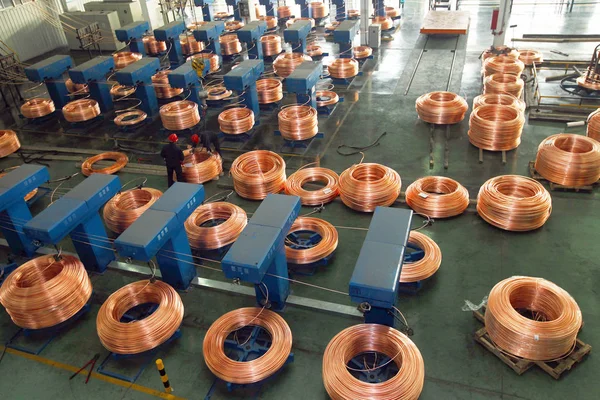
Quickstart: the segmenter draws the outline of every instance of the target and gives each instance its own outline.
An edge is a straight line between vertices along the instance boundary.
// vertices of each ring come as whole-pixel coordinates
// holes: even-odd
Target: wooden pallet
[[[557,380],[565,373],[582,361],[591,351],[592,347],[578,339],[576,339],[575,349],[567,356],[559,360],[547,362],[541,361],[532,361],[512,356],[501,350],[494,344],[485,327],[478,330],[474,333],[474,340],[501,360],[519,375],[521,375],[535,365]],[[484,313],[477,311],[473,311],[475,318],[484,324]],[[481,309],[485,312],[485,308]]]
[[[600,180],[595,183],[591,185],[579,186],[578,187],[574,186],[567,186],[554,183],[549,181],[537,172],[535,168],[535,162],[530,160],[529,164],[529,168],[530,176],[534,179],[539,181],[543,181],[548,183],[551,191],[558,190],[573,191],[577,192],[584,191],[589,192],[593,190],[595,186],[597,186],[600,182]]]

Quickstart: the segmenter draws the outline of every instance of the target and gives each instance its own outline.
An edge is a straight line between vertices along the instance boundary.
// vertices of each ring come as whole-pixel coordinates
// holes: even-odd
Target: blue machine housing
[[[198,92],[204,89],[200,79],[198,72],[192,67],[191,62],[187,62],[182,65],[171,72],[168,76],[169,83],[172,87],[185,89],[190,91],[189,100],[196,102],[200,108],[204,104]],[[210,66],[210,62],[204,62],[204,69],[200,72],[202,76],[206,76],[209,72]]]
[[[203,20],[208,22],[213,20],[213,14],[212,5],[214,4],[214,0],[194,0],[194,5],[197,7],[201,7],[202,9],[203,16]]]
[[[347,20],[340,23],[333,32],[333,36],[334,42],[338,43],[340,56],[342,58],[353,58],[353,41],[357,34],[359,27],[359,20]]]
[[[232,7],[233,8],[233,12],[234,20],[241,21],[242,19],[239,9],[239,4],[240,0],[226,0],[226,3],[227,5]]]
[[[184,62],[184,58],[179,37],[186,29],[185,23],[182,21],[174,21],[154,30],[155,40],[167,42],[168,54],[171,66],[171,67],[176,68]]]
[[[284,30],[283,34],[285,42],[289,43],[292,48],[292,52],[305,53],[307,44],[306,40],[308,35],[311,31],[311,25],[310,21],[304,20],[297,20],[288,28]]]
[[[288,92],[296,93],[298,103],[303,104],[309,102],[312,107],[316,109],[317,107],[317,101],[315,85],[319,80],[323,69],[321,61],[305,61],[295,68],[295,70],[286,78],[286,85]]]
[[[118,41],[129,44],[130,51],[142,54],[142,57],[146,55],[145,49],[143,45],[143,37],[150,29],[150,24],[146,21],[137,21],[123,26],[115,30],[115,34]]]
[[[135,97],[141,101],[140,107],[149,117],[153,117],[158,114],[159,109],[156,94],[151,79],[160,69],[160,63],[158,58],[150,57],[145,57],[131,64],[115,73],[115,78],[119,84],[127,86],[136,86]]]
[[[214,54],[218,55],[219,59],[221,59],[221,49],[219,41],[219,36],[224,32],[225,28],[223,21],[213,21],[199,27],[193,31],[194,37],[197,41],[203,41],[206,45],[206,51],[210,51]]]
[[[312,18],[312,11],[310,7],[309,2],[308,0],[295,0],[295,4],[299,5],[300,7],[301,13],[301,17],[306,18]]]
[[[245,43],[249,58],[259,59],[263,59],[262,45],[260,41],[261,36],[266,32],[266,21],[252,21],[236,31],[238,38],[241,42]]]
[[[345,0],[331,0],[331,3],[335,5],[336,7],[336,15],[335,17],[336,21],[343,21],[347,19],[347,14]]]
[[[104,113],[110,111],[113,107],[113,102],[110,93],[110,89],[111,85],[107,84],[106,79],[107,75],[114,70],[115,64],[112,56],[98,56],[75,67],[69,70],[69,75],[73,82],[79,84],[87,84],[92,98],[98,102],[101,112]]]
[[[266,16],[275,16],[278,2],[278,0],[259,0],[259,4],[265,6],[265,8]]]
[[[234,69],[224,75],[224,84],[227,89],[239,92],[240,93],[245,92],[242,96],[242,102],[254,112],[255,124],[259,124],[260,108],[258,100],[258,95],[256,87],[256,81],[264,71],[264,63],[262,59],[258,60],[244,60]]]
[[[384,0],[372,0],[373,6],[374,11],[376,16],[386,16],[385,9],[385,4]]]
[[[3,221],[0,225],[1,230],[12,252],[19,255],[23,254],[30,257],[34,254],[38,246],[34,245],[29,237],[27,237],[23,230],[23,225],[32,219],[31,213],[24,199],[27,194],[49,180],[50,178],[48,169],[46,167],[32,164],[25,164],[13,170],[4,176],[0,178],[0,217]]]
[[[55,55],[28,67],[24,69],[27,78],[33,82],[39,83],[44,82],[51,98],[54,103],[56,109],[62,109],[63,106],[70,101],[69,93],[62,75],[73,67],[73,62],[70,56],[66,55]]]

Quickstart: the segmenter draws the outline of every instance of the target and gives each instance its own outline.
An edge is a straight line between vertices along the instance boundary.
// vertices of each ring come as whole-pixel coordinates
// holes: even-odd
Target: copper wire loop
[[[298,217],[292,225],[288,234],[299,232],[313,232],[318,234],[322,239],[312,247],[301,246],[298,248],[289,247],[294,243],[286,238],[286,247],[285,249],[287,262],[300,265],[309,264],[316,262],[330,255],[336,250],[338,243],[338,233],[334,226],[328,222],[319,218],[307,217]]]
[[[273,63],[273,69],[276,74],[281,77],[286,77],[290,75],[295,69],[300,64],[305,61],[312,61],[312,58],[310,56],[299,53],[283,53],[276,58]]]
[[[258,19],[262,21],[265,21],[267,29],[268,30],[270,30],[276,28],[278,24],[278,21],[276,17],[272,16],[260,16]]]
[[[285,185],[285,193],[289,195],[294,195],[300,197],[302,205],[311,206],[315,206],[329,203],[335,199],[339,194],[339,177],[337,173],[329,169],[318,167],[304,168],[297,171],[287,178]],[[314,182],[318,182],[324,185],[313,190],[303,186]]]
[[[222,19],[230,17],[230,14],[227,12],[218,12],[213,16],[217,19]]]
[[[508,231],[527,231],[534,230],[544,225],[551,213],[552,209],[551,195],[539,182],[527,177],[515,175],[504,175],[491,178],[482,185],[477,196],[477,212],[489,224]]]
[[[229,32],[237,31],[245,25],[244,22],[240,21],[234,21],[229,21],[225,23],[225,30]]]
[[[113,54],[113,58],[115,66],[115,70],[119,70],[124,68],[129,65],[141,59],[142,57],[141,53],[137,53],[126,51],[122,52],[118,52]]]
[[[502,74],[498,73],[487,76],[484,79],[484,94],[497,93],[508,93],[520,99],[521,95],[524,86],[524,81],[519,76],[507,74]]]
[[[390,17],[384,16],[377,16],[372,19],[372,24],[377,24],[381,25],[381,30],[383,31],[391,29],[393,26],[393,21]]]
[[[231,34],[227,35],[224,35],[219,38],[219,41],[221,45],[221,54],[226,55],[231,55],[240,53],[242,50],[242,46],[236,34]]]
[[[523,100],[519,99],[512,95],[507,93],[489,93],[476,96],[473,100],[473,109],[477,108],[483,105],[497,105],[512,106],[518,108],[522,112],[524,112],[526,108],[526,104]]]
[[[436,176],[428,176],[419,179],[407,187],[405,195],[407,205],[416,212],[434,218],[448,218],[462,214],[469,205],[469,194],[466,188],[456,181],[448,177]]]
[[[484,75],[486,76],[497,73],[515,75],[519,76],[523,71],[525,67],[524,63],[518,59],[516,59],[509,57],[499,56],[495,56],[489,58],[485,60],[483,65],[484,69]]]
[[[514,59],[518,59],[519,57],[519,52],[515,49],[511,49],[506,46],[500,46],[496,48],[496,52],[494,52],[490,49],[489,48],[483,52],[482,57],[482,63],[486,60],[491,57],[498,56],[502,56],[509,57]]]
[[[289,140],[300,141],[309,139],[315,136],[318,132],[318,115],[316,109],[310,106],[304,105],[295,105],[282,108],[278,115],[279,129],[282,137]]]
[[[306,48],[306,54],[312,58],[313,57],[318,57],[323,55],[323,50],[321,46],[317,45],[308,45]]]
[[[194,59],[195,58],[201,58],[205,60],[208,60],[210,66],[209,69],[210,72],[214,72],[218,70],[219,68],[219,56],[213,53],[199,53],[191,56],[186,59],[186,61],[189,61]]]
[[[207,100],[211,100],[216,101],[225,99],[231,96],[232,95],[232,91],[226,89],[224,85],[219,85],[209,88],[207,88]]]
[[[348,17],[351,18],[360,17],[360,10],[354,9],[350,9],[352,10],[348,10],[347,13]]]
[[[278,54],[282,52],[282,47],[281,36],[277,35],[265,35],[260,38],[264,56],[272,56]]]
[[[420,249],[425,253],[422,259],[412,262],[404,262],[402,268],[399,280],[401,283],[416,282],[424,280],[436,273],[440,266],[442,261],[442,256],[440,248],[434,240],[424,234],[414,230],[410,232],[408,243]]]
[[[355,46],[353,49],[353,57],[356,59],[362,59],[370,57],[372,54],[372,48],[368,46]]]
[[[51,99],[39,98],[34,98],[27,101],[21,106],[20,110],[22,115],[26,118],[33,119],[43,117],[52,113],[56,110],[53,102]]]
[[[118,126],[128,126],[135,125],[142,122],[147,118],[147,114],[141,110],[132,110],[120,114],[112,121]]]
[[[249,384],[263,380],[277,372],[285,363],[291,351],[292,343],[292,332],[284,319],[273,311],[252,307],[248,307],[231,311],[218,318],[210,327],[204,338],[203,347],[203,355],[207,366],[215,376],[227,382],[238,384]],[[265,354],[253,360],[244,362],[236,361],[227,356],[224,349],[224,342],[230,334],[246,326],[257,326],[267,331],[271,338],[271,345]]]
[[[519,276],[515,276],[506,279],[495,285],[489,294],[485,318],[485,327],[493,342],[501,349],[510,354],[530,360],[554,360],[564,356],[573,350],[578,332],[582,324],[582,316],[578,305],[569,293],[555,284],[542,278]]]
[[[260,79],[256,81],[256,86],[258,97],[259,104],[268,104],[280,101],[283,97],[283,87],[281,81],[277,79],[273,78],[266,78],[264,79]]]
[[[172,88],[169,82],[168,75],[172,72],[169,70],[164,70],[160,71],[151,77],[152,84],[154,88],[157,98],[164,99],[169,99],[174,97],[183,93],[183,88]]]
[[[297,21],[303,21],[301,20],[309,21],[311,25],[311,29],[315,27],[315,21],[313,18],[303,17],[295,17],[297,18],[292,18],[286,21],[286,26],[288,29],[292,25]]]
[[[600,74],[597,73],[595,69],[588,67],[585,73],[577,78],[576,81],[578,85],[589,90],[595,91],[600,90]]]
[[[600,143],[595,140],[588,137],[574,134],[565,134],[563,133],[550,136],[541,142],[538,148],[535,164],[536,171],[546,179],[550,181],[561,185],[578,187],[577,186],[591,185],[600,179]]]
[[[89,176],[94,173],[103,174],[113,174],[119,171],[126,166],[129,160],[126,154],[119,152],[105,152],[92,157],[88,158],[83,162],[81,166],[82,172],[85,176]],[[113,165],[106,167],[97,169],[93,168],[93,164],[97,162],[104,160],[113,160],[115,161]]]
[[[66,121],[71,122],[82,122],[90,120],[95,118],[100,115],[100,109],[98,104],[96,100],[90,99],[78,99],[80,100],[75,100],[68,103],[62,108],[62,112],[64,117]]]
[[[0,158],[5,157],[19,150],[21,145],[19,140],[15,131],[11,130],[0,130]]]
[[[291,17],[292,13],[291,7],[287,6],[281,6],[277,8],[278,17],[281,18],[287,18]]]
[[[340,24],[340,22],[338,21],[333,21],[325,25],[325,31],[334,31]]]
[[[339,101],[339,97],[336,92],[325,90],[318,90],[320,91],[316,91],[315,95],[317,99],[317,106],[319,107],[323,107],[333,105],[338,103]]]
[[[160,198],[162,192],[156,189],[143,187],[145,188],[137,188],[118,193],[106,203],[103,212],[103,217],[107,227],[112,231],[119,234],[123,232]]]
[[[521,135],[525,119],[523,113],[518,109],[512,106],[494,105],[483,105],[473,110],[470,117],[468,134],[470,142],[475,146],[481,149],[492,151],[504,151],[513,149],[519,146],[521,142]]]
[[[416,110],[420,119],[426,122],[436,124],[456,124],[464,119],[468,106],[466,100],[460,96],[454,93],[443,91],[437,91],[424,94],[419,97],[416,101]]]
[[[386,6],[385,8],[385,12],[386,16],[392,18],[400,16],[400,10],[397,8],[396,7]]]
[[[236,107],[227,109],[221,112],[218,117],[219,126],[221,131],[226,134],[237,135],[250,131],[254,126],[255,121],[253,112],[251,109],[242,107]]]
[[[204,50],[205,46],[202,41],[197,41],[194,36],[188,35],[180,35],[180,42],[183,54],[188,55],[199,53]]]
[[[309,6],[311,13],[312,18],[323,18],[327,16],[329,12],[328,8],[326,4],[322,2],[310,2]]]
[[[63,254],[58,262],[53,255],[45,255],[33,259],[23,264],[5,278],[4,282],[0,289],[0,301],[15,324],[20,327],[30,329],[38,329],[51,327],[59,324],[69,319],[79,312],[88,301],[92,293],[92,284],[82,263],[77,257]]]
[[[247,224],[247,216],[244,210],[238,206],[227,202],[214,202],[204,204],[198,207],[185,222],[185,229],[187,233],[190,246],[195,249],[200,250],[216,250],[235,242]]]
[[[154,281],[144,280],[131,283],[111,294],[101,307],[97,315],[97,333],[102,344],[109,351],[119,354],[138,354],[155,348],[172,337],[181,324],[184,313],[184,306],[179,295],[173,287],[161,281]],[[120,320],[127,311],[139,305],[149,303],[158,305],[157,309],[150,315],[145,318],[131,322],[121,322]]]
[[[142,39],[144,48],[148,55],[156,55],[160,53],[165,52],[167,48],[166,42],[162,41],[158,41],[152,36],[147,36]]]
[[[586,132],[587,136],[600,142],[600,109],[593,112],[588,116],[587,121],[587,130]]]
[[[278,193],[282,191],[286,182],[285,163],[282,157],[276,153],[265,150],[255,150],[238,156],[234,161],[231,167],[230,172],[232,176],[236,193],[242,197],[253,200],[262,200],[270,193]]]
[[[183,175],[185,182],[192,183],[204,183],[218,177],[222,171],[222,161],[220,156],[216,154],[209,154],[204,151],[196,151],[193,153],[189,154],[184,158]]]
[[[196,30],[202,26],[206,25],[209,22],[207,21],[194,21],[187,25],[187,29],[190,31],[192,31]]]
[[[340,174],[339,184],[340,198],[345,205],[355,210],[365,212],[373,212],[377,206],[388,206],[394,203],[401,191],[401,179],[399,174],[392,169],[383,165],[374,163],[364,163],[351,166]]]
[[[182,130],[190,128],[196,125],[200,122],[200,117],[198,109],[198,104],[194,102],[186,100],[180,100],[182,101],[177,101],[161,106],[159,112],[163,126],[168,130]]]
[[[397,400],[418,400],[423,387],[425,374],[423,358],[416,345],[406,336],[393,328],[377,324],[358,324],[345,329],[337,334],[329,343],[324,353],[322,370],[324,386],[330,397],[334,400],[376,399]],[[351,374],[347,366],[351,359],[366,353],[383,353],[398,367],[398,373],[386,381],[377,383],[370,383],[359,380]],[[365,365],[364,371],[369,372],[369,366]]]
[[[86,84],[77,84],[73,82],[69,77],[65,82],[65,85],[69,93],[73,93],[78,92],[76,93],[82,94],[89,93],[89,90]]]
[[[529,66],[533,65],[533,62],[537,64],[543,62],[543,57],[542,53],[536,50],[518,50],[519,56],[519,60],[525,64],[523,65]]]
[[[110,92],[111,96],[115,99],[116,99],[128,96],[134,93],[135,93],[136,89],[135,87],[116,84],[111,87]]]
[[[347,58],[337,58],[328,66],[328,70],[330,75],[335,78],[343,79],[353,77],[357,75],[359,71],[359,63],[355,59]]]

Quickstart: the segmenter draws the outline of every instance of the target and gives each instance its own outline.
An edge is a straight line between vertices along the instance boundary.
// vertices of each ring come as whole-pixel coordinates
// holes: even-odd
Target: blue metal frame
[[[196,7],[201,7],[202,9],[203,17],[203,21],[204,21],[208,22],[213,21],[213,16],[212,5],[214,4],[214,0],[194,0],[194,3]]]
[[[182,50],[179,36],[186,31],[186,27],[184,21],[174,21],[154,30],[155,40],[167,42],[168,52],[171,68],[175,68],[183,64],[185,59]]]
[[[233,12],[234,20],[238,21],[242,21],[242,18],[239,9],[239,4],[240,0],[226,0],[227,5],[232,7],[233,8]],[[251,10],[252,13],[255,10]]]
[[[115,30],[115,34],[117,38],[120,42],[127,43],[131,52],[139,53],[143,56],[147,56],[145,50],[143,43],[143,37],[150,29],[150,24],[146,21],[136,21],[138,22],[133,22]]]
[[[415,251],[409,253],[405,253],[404,258],[404,263],[411,262],[416,262],[422,259],[425,254],[423,250],[415,245],[407,243],[406,247]],[[398,289],[399,293],[408,294],[410,295],[415,294],[421,289],[423,285],[423,281],[418,281],[414,282],[407,282],[405,283],[401,282]]]
[[[200,111],[204,101],[200,98],[199,91],[203,90],[203,86],[198,72],[192,67],[191,61],[185,63],[171,72],[168,76],[169,83],[172,87],[184,89],[190,91],[189,100],[197,103]],[[207,60],[204,64],[204,70],[199,72],[202,76],[206,76],[208,73],[210,68],[210,64]]]
[[[263,59],[262,43],[260,41],[261,36],[266,32],[266,21],[252,21],[236,31],[238,38],[241,42],[245,43],[249,59]]]
[[[375,16],[386,16],[385,9],[385,4],[384,0],[372,0],[375,14],[377,15]]]
[[[276,16],[276,12],[278,1],[279,0],[259,0],[259,4],[265,6],[266,17],[267,16]]]
[[[73,68],[68,71],[70,77],[75,84],[87,84],[90,93],[90,97],[98,102],[101,112],[105,113],[113,109],[113,102],[110,93],[111,86],[107,83],[106,78],[109,73],[114,71],[115,66],[113,56],[98,56]]]
[[[219,64],[222,60],[221,51],[221,47],[219,41],[219,36],[224,32],[225,28],[223,21],[213,21],[199,27],[193,31],[194,37],[197,41],[201,41],[205,43],[206,47],[204,52],[210,52],[217,55],[219,58]]]
[[[62,109],[70,100],[69,93],[62,75],[66,72],[73,66],[73,61],[69,55],[55,55],[28,67],[23,70],[30,81],[38,83],[44,82],[48,92],[57,110]]]
[[[336,7],[336,13],[335,20],[338,21],[343,21],[347,19],[347,15],[346,8],[345,0],[331,0],[331,3],[335,5]]]
[[[359,20],[348,20],[340,23],[333,32],[333,40],[338,44],[340,57],[343,58],[353,58],[353,41],[356,36],[359,29]]]
[[[288,28],[283,31],[284,41],[290,44],[292,48],[292,52],[302,53],[306,53],[307,41],[307,37],[311,30],[311,22],[306,20],[297,20]]]
[[[321,61],[304,61],[294,69],[294,70],[286,79],[286,87],[288,92],[295,93],[299,104],[304,104],[309,103],[313,108],[317,109],[316,84],[319,80],[323,69]]]
[[[258,125],[260,120],[260,106],[258,100],[258,95],[256,87],[256,81],[264,71],[264,62],[261,60],[244,60],[234,69],[227,73],[223,78],[225,87],[229,90],[235,91],[241,94],[242,102],[250,109],[254,112],[255,125]]]
[[[307,0],[295,0],[295,4],[299,5],[300,7],[301,13],[301,17],[306,18],[312,18],[312,13],[309,5],[309,1]]]
[[[137,99],[141,102],[139,108],[143,110],[151,119],[159,113],[158,102],[151,78],[160,70],[160,63],[158,58],[150,57],[146,57],[131,64],[115,73],[115,78],[119,84],[127,86],[133,86],[137,89],[134,94]]]

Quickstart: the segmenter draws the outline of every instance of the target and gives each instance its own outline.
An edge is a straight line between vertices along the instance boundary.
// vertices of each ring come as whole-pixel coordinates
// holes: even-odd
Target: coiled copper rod
[[[442,91],[432,92],[421,95],[416,101],[416,110],[419,117],[423,121],[435,124],[455,124],[463,120],[468,107],[466,100],[460,96],[454,93]]]
[[[191,247],[198,250],[216,250],[235,242],[247,224],[247,215],[243,209],[231,203],[225,202],[214,202],[204,204],[198,207],[185,222],[185,229],[187,233],[189,242]],[[224,221],[215,225],[205,225],[216,221]]]
[[[113,174],[121,170],[128,162],[128,158],[126,154],[119,152],[105,152],[92,157],[88,158],[83,162],[81,166],[82,172],[85,176],[89,176],[94,173],[105,174]],[[95,169],[92,164],[102,160],[113,160],[116,162],[114,164],[108,167]]]
[[[80,100],[75,100],[68,103],[62,108],[62,112],[64,117],[66,121],[71,122],[84,122],[95,118],[100,115],[100,109],[98,104],[95,100],[91,99],[78,99]]]
[[[359,65],[357,61],[353,59],[349,58],[337,58],[328,66],[328,70],[330,75],[335,78],[342,79],[354,77],[358,74],[359,70]]]
[[[386,16],[392,18],[400,16],[400,11],[398,8],[389,6],[386,6],[384,10],[385,10],[385,12]]]
[[[356,59],[362,59],[367,58],[371,56],[373,51],[371,47],[367,46],[355,46],[353,49],[353,57]]]
[[[264,56],[272,56],[278,54],[282,52],[282,47],[281,36],[277,35],[265,35],[260,38]]]
[[[172,72],[169,70],[160,71],[151,77],[151,79],[157,98],[164,99],[169,99],[174,97],[183,93],[183,88],[172,88],[169,82],[168,75]]]
[[[142,57],[141,53],[137,53],[126,51],[122,52],[118,52],[113,54],[113,58],[115,65],[115,70],[119,70],[124,68],[129,65],[141,59]]]
[[[237,31],[245,25],[243,21],[237,21],[233,20],[235,21],[229,21],[225,23],[225,30],[229,32]]]
[[[186,100],[180,100],[182,101],[177,101],[161,106],[159,111],[162,123],[165,129],[170,130],[182,130],[190,128],[196,125],[200,122],[200,117],[197,103]]]
[[[310,56],[299,53],[283,53],[276,58],[273,63],[273,69],[275,73],[279,76],[284,78],[290,75],[295,69],[300,64],[305,61],[312,61],[312,58]]]
[[[76,93],[82,94],[89,93],[88,85],[84,84],[77,84],[73,82],[69,77],[65,82],[65,85],[69,93],[73,93],[78,92]]]
[[[496,52],[492,51],[492,49],[488,49],[483,52],[482,57],[482,64],[486,60],[491,57],[498,56],[502,56],[509,57],[515,59],[519,59],[519,52],[515,49],[508,48],[507,46],[500,46],[496,48]]]
[[[511,106],[495,105],[483,105],[473,110],[470,117],[468,134],[470,142],[475,146],[481,149],[492,151],[504,151],[513,149],[519,146],[521,142],[521,134],[525,120],[522,112],[518,109]]]
[[[393,20],[389,17],[385,16],[377,16],[373,18],[372,19],[372,23],[381,25],[381,30],[383,31],[391,29],[393,26]]]
[[[600,142],[600,109],[597,109],[588,116],[587,121],[587,130],[586,132],[587,136]]]
[[[595,91],[600,90],[600,75],[592,68],[588,67],[585,73],[577,78],[576,81],[578,85],[589,90]]]
[[[180,35],[180,42],[183,54],[186,55],[190,55],[194,54],[199,53],[204,50],[205,46],[202,41],[198,41],[191,35]]]
[[[325,17],[330,13],[326,4],[322,2],[310,2],[309,7],[311,12],[312,18],[323,18]]]
[[[116,84],[116,85],[111,86],[110,93],[114,100],[121,98],[129,96],[134,93],[135,93],[136,89],[135,87]]]
[[[360,10],[355,9],[351,9],[347,11],[347,14],[349,18],[355,18],[360,17]]]
[[[288,234],[299,232],[314,232],[321,236],[321,239],[314,247],[298,248],[289,247],[293,242],[286,240],[286,246],[285,250],[288,263],[301,265],[314,263],[330,255],[336,250],[338,243],[338,233],[334,226],[328,222],[319,218],[307,217],[298,217],[292,225]]]
[[[212,100],[216,101],[221,100],[228,98],[232,95],[232,91],[226,89],[224,85],[219,85],[209,88],[207,88],[207,94],[208,92],[207,100]]]
[[[325,25],[325,31],[327,32],[334,31],[340,24],[340,22],[338,21],[333,21]]]
[[[282,137],[288,140],[300,141],[309,139],[315,136],[318,132],[318,115],[316,109],[310,106],[304,105],[295,105],[293,106],[283,107],[278,114],[279,129]]]
[[[147,118],[147,114],[141,110],[133,110],[122,113],[115,117],[113,121],[117,126],[128,126],[135,125],[143,121]]]
[[[230,17],[230,14],[227,12],[219,12],[215,13],[214,17],[219,20],[224,19]]]
[[[268,104],[280,101],[283,97],[283,87],[281,82],[279,79],[271,78],[264,78],[256,81],[256,87],[258,94],[258,98],[259,104]]]
[[[238,156],[234,161],[231,167],[230,172],[233,178],[235,192],[242,197],[253,200],[262,200],[270,193],[278,193],[282,191],[286,182],[285,163],[283,158],[276,153],[265,150],[256,150]]]
[[[291,17],[292,13],[291,7],[287,6],[281,6],[277,8],[278,17],[282,19]]]
[[[436,176],[429,176],[418,179],[406,188],[406,204],[416,212],[434,218],[447,218],[462,214],[469,205],[469,194],[466,188],[456,181],[448,177]]]
[[[389,206],[394,203],[401,191],[401,179],[398,173],[392,169],[383,165],[374,163],[364,163],[355,165],[343,171],[340,177],[339,184],[340,198],[345,205],[355,210],[365,212],[373,212],[377,206]]]
[[[20,149],[20,142],[15,131],[11,130],[0,130],[0,158],[5,157],[15,152]]]
[[[329,169],[318,167],[304,168],[297,171],[290,176],[285,183],[285,194],[294,195],[300,197],[302,205],[315,206],[329,203],[335,199],[339,194],[339,177],[337,173]],[[306,184],[315,182],[323,183],[325,185],[315,190],[310,190],[304,187]]]
[[[158,41],[152,36],[147,36],[142,39],[144,48],[148,55],[158,55],[158,54],[166,51],[167,47],[166,42],[162,41]]]
[[[538,64],[539,63],[543,62],[543,57],[542,53],[536,50],[527,50],[523,49],[525,50],[518,50],[519,56],[519,60],[525,64],[526,66],[530,66],[534,63]]]
[[[495,56],[489,58],[485,60],[483,65],[485,77],[486,76],[497,73],[505,74],[509,74],[519,76],[523,71],[525,66],[523,62],[518,59],[516,59],[509,57],[499,56]]]
[[[278,24],[278,21],[276,17],[272,16],[260,16],[258,20],[265,21],[267,28],[267,30],[270,30],[276,28]]]
[[[495,93],[508,93],[520,99],[524,85],[524,81],[519,76],[507,74],[498,74],[487,75],[484,79],[484,94]]]
[[[317,99],[317,106],[319,107],[323,107],[337,104],[339,101],[339,96],[335,92],[327,90],[320,90],[316,91],[315,95]]]
[[[22,115],[26,118],[33,119],[43,117],[52,113],[55,111],[55,106],[52,100],[43,98],[34,98],[27,101],[21,106],[20,110]]]
[[[422,259],[412,262],[404,262],[401,270],[400,283],[416,282],[421,281],[430,277],[438,271],[442,261],[442,256],[440,248],[435,241],[429,237],[417,231],[412,230],[410,233],[408,243],[416,247],[424,252],[424,255]]]
[[[312,58],[314,57],[318,57],[322,55],[323,55],[323,50],[321,46],[312,44],[313,45],[307,45],[306,50],[306,54]]]
[[[473,100],[473,109],[483,105],[495,105],[512,106],[518,108],[522,112],[524,112],[526,108],[526,104],[523,100],[519,99],[512,95],[507,93],[489,93],[476,96]]]
[[[224,134],[238,135],[250,131],[254,126],[255,121],[253,112],[251,109],[242,107],[236,107],[227,109],[219,114],[218,119],[220,129]]]
[[[204,151],[196,151],[184,157],[183,179],[188,183],[205,183],[219,176],[222,171],[222,161],[220,156],[216,154],[209,154]]]
[[[119,234],[123,232],[160,198],[162,192],[156,189],[143,187],[128,190],[117,194],[106,203],[103,212],[103,217],[107,227],[112,231]]]
[[[192,21],[194,22],[190,22],[187,26],[187,29],[190,31],[198,30],[198,28],[207,24],[209,22],[207,21]]]
[[[227,35],[220,36],[219,41],[221,45],[221,54],[226,55],[232,55],[240,53],[242,50],[242,46],[236,34],[229,34]]]

